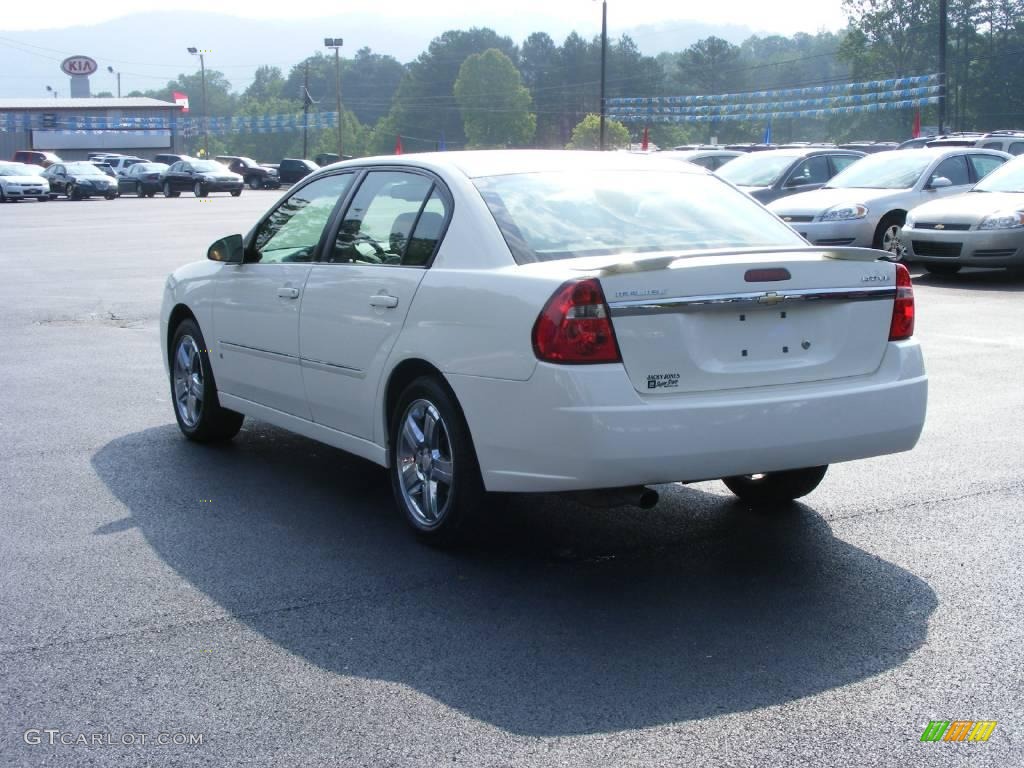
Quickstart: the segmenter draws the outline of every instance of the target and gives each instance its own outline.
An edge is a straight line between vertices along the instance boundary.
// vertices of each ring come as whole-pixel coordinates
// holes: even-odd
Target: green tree
[[[572,138],[566,148],[591,150],[600,149],[600,117],[596,114],[588,114],[575,127],[572,132]],[[615,120],[606,119],[606,147],[613,149],[626,147],[630,142],[630,130],[623,124]]]
[[[389,112],[392,106],[395,94],[405,74],[405,67],[394,58],[390,56],[373,53],[370,48],[365,47],[357,51],[355,58],[344,67],[342,88],[344,108],[352,111],[361,123],[369,125],[374,123]]]
[[[454,148],[466,142],[462,116],[453,91],[462,63],[470,56],[493,48],[499,50],[516,64],[519,52],[512,40],[486,28],[473,28],[468,30],[447,31],[431,42],[427,50],[408,66],[408,70],[397,91],[394,108],[391,113],[396,131],[401,134],[408,150],[433,149],[443,135],[446,144]]]
[[[266,102],[272,99],[280,99],[284,98],[285,81],[281,71],[278,67],[262,66],[256,70],[253,81],[243,93],[241,99],[242,103]]]
[[[470,56],[463,62],[454,86],[454,94],[461,111],[468,143],[472,147],[494,147],[523,146],[532,142],[536,131],[536,116],[530,112],[531,102],[530,92],[522,85],[520,74],[510,58],[497,49],[489,49],[483,53]]]

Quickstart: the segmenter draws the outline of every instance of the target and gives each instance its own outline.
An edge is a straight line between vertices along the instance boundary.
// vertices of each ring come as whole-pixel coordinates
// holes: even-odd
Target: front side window
[[[729,163],[718,172],[719,176],[738,186],[761,187],[771,187],[793,163],[794,156],[789,154],[778,155],[763,153],[751,153]]]
[[[929,185],[934,184],[935,180],[940,177],[949,179],[953,186],[969,185],[970,183],[965,156],[955,156],[946,159],[941,162],[932,174],[929,181]]]
[[[435,183],[427,177],[400,171],[376,171],[368,173],[344,216],[328,261],[335,263],[424,266],[434,249],[445,215],[444,205],[440,197],[433,197]]]
[[[1020,155],[1024,154],[1024,142],[1015,142],[1010,144],[1007,151],[1012,155]]]
[[[631,171],[555,171],[476,178],[474,183],[489,208],[517,263],[595,256],[731,248],[807,245],[799,235],[751,198],[710,175],[683,172]]]
[[[827,156],[814,156],[799,164],[790,176],[787,182],[789,186],[794,186],[826,183],[830,177]]]
[[[254,261],[262,264],[311,262],[324,230],[338,201],[344,196],[352,182],[353,174],[342,174],[319,179],[301,188],[290,196],[260,225],[253,242]]]
[[[849,155],[833,155],[831,158],[836,173],[842,172],[851,165],[861,159],[861,157]]]

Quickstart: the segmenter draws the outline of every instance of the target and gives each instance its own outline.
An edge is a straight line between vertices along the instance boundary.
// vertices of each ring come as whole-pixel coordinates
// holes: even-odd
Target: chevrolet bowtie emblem
[[[937,230],[941,230],[945,228],[944,224],[943,224],[940,223],[935,225],[935,229]]]
[[[775,292],[769,292],[757,299],[758,303],[771,306],[786,301],[786,297]]]
[[[792,217],[788,216],[784,216],[783,219],[783,220],[787,222],[791,222],[792,221]]]

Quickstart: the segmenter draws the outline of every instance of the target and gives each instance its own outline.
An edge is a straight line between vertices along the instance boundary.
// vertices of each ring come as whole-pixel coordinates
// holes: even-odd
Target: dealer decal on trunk
[[[680,380],[680,374],[676,373],[670,373],[668,374],[656,374],[648,375],[647,380],[647,389],[673,388],[678,388]]]

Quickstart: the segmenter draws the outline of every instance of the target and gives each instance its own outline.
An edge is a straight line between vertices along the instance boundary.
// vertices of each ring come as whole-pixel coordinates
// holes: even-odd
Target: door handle
[[[284,286],[279,288],[277,292],[278,297],[292,299],[297,299],[301,293],[298,288]]]
[[[398,307],[399,301],[398,297],[392,296],[385,294],[376,294],[370,298],[370,305],[375,307],[390,308]]]

